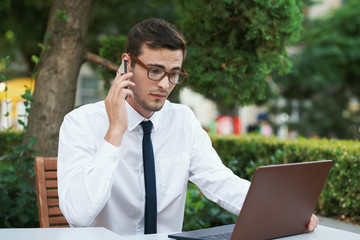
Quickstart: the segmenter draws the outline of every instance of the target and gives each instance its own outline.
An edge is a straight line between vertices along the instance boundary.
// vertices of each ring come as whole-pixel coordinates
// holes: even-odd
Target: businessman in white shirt
[[[186,44],[182,34],[172,25],[163,19],[148,19],[132,27],[128,35],[126,50],[121,59],[126,60],[127,74],[117,74],[105,100],[100,102],[86,105],[74,110],[66,115],[60,130],[58,158],[58,186],[61,211],[71,226],[98,226],[105,227],[121,235],[131,235],[148,233],[145,229],[145,222],[146,189],[144,176],[143,151],[143,139],[144,131],[141,122],[151,121],[151,140],[153,149],[155,196],[155,228],[153,232],[179,232],[182,228],[187,186],[188,181],[195,183],[206,197],[232,213],[239,214],[251,182],[240,178],[225,166],[212,146],[210,138],[203,129],[191,110],[186,106],[169,102],[167,98],[176,85],[182,83],[188,75],[182,66],[186,56]],[[319,223],[314,214],[309,222],[308,231],[312,231]]]

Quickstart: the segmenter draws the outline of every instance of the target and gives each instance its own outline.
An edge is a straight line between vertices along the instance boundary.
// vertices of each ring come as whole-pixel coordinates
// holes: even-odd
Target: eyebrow
[[[155,67],[160,68],[166,70],[166,69],[163,65],[157,64],[147,64],[147,66],[151,67]],[[171,71],[181,71],[181,67],[175,67],[171,69],[169,70]]]

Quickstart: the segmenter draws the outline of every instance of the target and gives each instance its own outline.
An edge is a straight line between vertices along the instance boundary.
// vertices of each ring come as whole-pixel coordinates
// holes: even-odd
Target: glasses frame
[[[154,67],[152,66],[150,67],[148,66],[135,56],[133,54],[129,54],[129,55],[131,58],[132,59],[141,66],[148,71],[147,76],[150,80],[155,81],[161,81],[165,76],[169,76],[168,77],[169,82],[175,85],[179,85],[184,82],[187,77],[188,77],[188,73],[186,71],[182,66],[181,71],[170,71],[170,72],[158,67]],[[156,80],[153,79],[149,77],[150,71],[152,69],[156,69],[164,72],[163,76],[160,79]],[[172,73],[178,73],[184,75],[184,77],[181,82],[173,83],[170,79],[170,74],[174,74]]]

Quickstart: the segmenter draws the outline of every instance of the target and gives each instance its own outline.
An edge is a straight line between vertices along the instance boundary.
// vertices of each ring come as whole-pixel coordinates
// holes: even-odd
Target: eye
[[[163,73],[163,71],[158,69],[150,69],[149,72],[151,75],[162,75]]]
[[[179,77],[179,73],[177,72],[173,73],[171,73],[170,76],[171,79],[177,79]]]

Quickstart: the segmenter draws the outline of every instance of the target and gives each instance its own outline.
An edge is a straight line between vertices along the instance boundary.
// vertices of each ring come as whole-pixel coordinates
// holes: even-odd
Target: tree
[[[84,61],[86,55],[85,42],[92,9],[95,0],[54,0],[51,8],[44,42],[37,73],[34,94],[34,101],[29,118],[28,129],[26,133],[25,144],[29,141],[29,137],[34,137],[38,139],[35,148],[41,150],[41,154],[45,156],[54,156],[57,150],[59,127],[65,114],[73,109],[74,105],[77,78],[81,66]]]
[[[359,100],[360,90],[360,71],[359,67],[360,63],[360,3],[356,0],[344,1],[344,5],[325,18],[318,19],[311,21],[304,27],[305,31],[301,42],[302,50],[291,58],[294,64],[294,66],[291,73],[282,77],[274,76],[274,79],[280,88],[283,96],[287,99],[297,99],[303,107],[300,110],[300,124],[293,123],[293,127],[297,129],[301,135],[308,136],[315,132],[322,137],[359,138],[360,116],[360,111],[359,107],[349,107],[349,104],[355,103]]]
[[[298,38],[301,29],[302,15],[298,3],[294,0],[280,0],[274,1],[252,0],[240,1],[236,0],[216,1],[203,1],[180,0],[182,17],[179,22],[188,44],[188,56],[186,65],[190,76],[188,81],[189,87],[220,104],[222,108],[231,108],[235,106],[249,104],[266,98],[267,82],[267,76],[276,68],[282,73],[289,71],[290,64],[285,47],[289,42]]]

